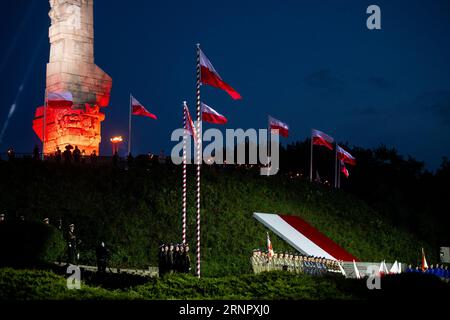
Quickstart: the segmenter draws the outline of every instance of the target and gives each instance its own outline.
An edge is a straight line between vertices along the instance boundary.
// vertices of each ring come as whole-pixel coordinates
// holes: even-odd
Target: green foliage
[[[77,299],[81,300],[114,299],[138,299],[142,300],[187,299],[271,299],[275,300],[298,299],[314,300],[319,299],[351,299],[352,295],[340,290],[336,284],[337,278],[331,277],[318,278],[302,275],[295,275],[284,272],[274,272],[254,275],[229,276],[221,278],[198,278],[187,275],[180,275],[168,276],[161,279],[152,279],[146,284],[137,286],[127,290],[107,290],[82,283],[81,290],[67,290],[66,279],[47,271],[0,269],[0,300],[54,300]]]
[[[26,270],[0,269],[0,300],[74,300],[122,299],[133,299],[137,297],[131,293],[127,294],[119,291],[110,291],[100,288],[92,287],[82,284],[80,290],[71,290],[67,289],[67,281],[66,279],[51,272],[46,271]]]
[[[9,218],[13,214],[25,216],[27,220],[39,220],[48,216],[53,223],[61,218],[65,227],[70,223],[75,223],[78,236],[81,241],[81,263],[95,264],[94,249],[100,241],[105,241],[113,253],[111,262],[114,266],[146,268],[150,265],[157,266],[157,246],[163,242],[181,242],[181,173],[179,167],[156,165],[137,167],[127,171],[113,168],[107,165],[97,166],[84,165],[67,167],[49,163],[43,164],[12,163],[0,162],[0,204],[6,209]],[[250,273],[249,257],[253,248],[265,248],[266,229],[252,217],[254,212],[280,213],[300,216],[363,261],[397,260],[407,263],[415,263],[420,260],[420,249],[423,245],[429,253],[429,247],[409,234],[396,229],[385,219],[363,202],[344,192],[311,184],[301,180],[291,180],[279,175],[272,177],[259,176],[259,172],[209,168],[205,166],[202,175],[202,272],[204,276],[222,276]],[[188,210],[188,239],[191,243],[191,250],[195,245],[195,210],[194,167],[189,167]],[[271,233],[274,250],[293,250],[283,241]]]
[[[17,221],[0,223],[0,266],[36,266],[56,261],[65,254],[65,242],[60,231],[53,227],[39,222]]]

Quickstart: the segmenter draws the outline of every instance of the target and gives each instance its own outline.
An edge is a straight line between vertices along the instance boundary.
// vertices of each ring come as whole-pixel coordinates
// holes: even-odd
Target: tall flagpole
[[[337,158],[338,160],[337,153],[338,155],[337,150],[337,144],[335,144],[335,178],[334,180],[335,188],[339,187],[338,186],[338,181],[337,183],[338,175],[338,162]]]
[[[46,124],[47,120],[46,118],[48,99],[48,92],[46,87],[45,94],[44,112],[43,117],[43,134],[42,147],[42,151],[41,160],[44,161],[45,159],[45,148],[46,130]]]
[[[271,160],[271,133],[270,120],[270,116],[268,116],[268,131],[267,146],[268,154],[267,171],[267,176],[270,176],[269,169],[271,168],[270,164]]]
[[[130,154],[131,150],[131,123],[132,116],[131,118],[132,112],[132,96],[130,92],[129,112],[129,127],[128,144],[128,150],[127,157]]]
[[[313,140],[312,133],[311,131],[311,135],[310,150],[310,182],[314,181],[313,180]]]
[[[197,215],[196,219],[197,229],[197,267],[196,274],[199,279],[201,275],[201,258],[200,245],[201,235],[200,231],[201,221],[200,209],[201,205],[201,190],[200,186],[201,180],[201,166],[202,162],[201,158],[202,142],[202,128],[201,121],[202,123],[201,106],[200,94],[201,80],[201,76],[200,53],[201,53],[200,44],[197,44],[197,63],[196,76],[197,80],[196,87],[196,94],[197,116],[197,161],[196,184],[196,205]]]
[[[183,157],[182,180],[182,243],[186,245],[186,230],[187,210],[187,164],[186,145],[187,141],[186,118],[186,112],[187,104],[185,100],[183,103],[183,127],[184,131],[183,138]]]

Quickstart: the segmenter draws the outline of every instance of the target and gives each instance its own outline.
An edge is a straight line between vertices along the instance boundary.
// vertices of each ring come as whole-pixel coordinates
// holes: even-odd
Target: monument
[[[37,108],[33,122],[33,129],[44,144],[44,154],[53,154],[58,146],[62,151],[69,144],[85,151],[86,156],[95,150],[99,155],[99,145],[101,141],[101,122],[105,119],[105,115],[101,112],[101,108],[108,106],[112,84],[112,79],[94,63],[94,41],[93,0],[50,0],[51,9],[49,13],[51,20],[51,25],[49,29],[50,49],[50,57],[47,65],[46,84],[46,96],[51,92],[70,92],[74,98],[72,107],[63,106],[57,107],[41,106]]]

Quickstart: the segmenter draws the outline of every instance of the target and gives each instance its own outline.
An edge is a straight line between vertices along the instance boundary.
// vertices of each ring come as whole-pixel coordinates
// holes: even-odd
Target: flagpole
[[[338,176],[338,189],[340,189],[341,185],[341,163],[339,160],[338,165],[339,165]]]
[[[42,151],[41,160],[43,161],[45,160],[45,156],[44,152],[45,148],[46,130],[46,117],[48,94],[47,87],[45,90],[45,99],[44,106],[43,125],[43,134]]]
[[[271,160],[271,133],[270,120],[270,116],[268,116],[268,136],[267,140],[268,146],[267,145],[268,154],[267,171],[267,175],[270,176],[269,169],[271,168],[270,164]]]
[[[183,138],[183,157],[182,180],[182,243],[186,245],[186,230],[187,210],[187,164],[186,145],[187,141],[186,118],[186,110],[187,104],[185,100],[183,103],[183,127],[184,131]]]
[[[132,103],[132,96],[130,92],[129,112],[129,127],[128,144],[128,152],[127,157],[130,154],[131,150],[131,125]]]
[[[337,144],[335,144],[335,178],[334,180],[335,188],[338,188],[338,184],[337,180],[338,174],[337,169],[338,171],[338,163],[337,158],[338,160],[337,153],[338,155],[337,150]]]
[[[197,156],[196,187],[196,207],[197,215],[196,219],[197,229],[197,267],[196,274],[199,279],[201,275],[201,253],[200,249],[201,241],[201,229],[200,231],[201,223],[201,198],[201,166],[202,162],[201,158],[202,142],[201,124],[202,120],[201,113],[201,97],[200,93],[201,81],[201,73],[200,54],[201,52],[200,45],[198,42],[197,46],[197,55],[196,78],[197,81],[196,86],[196,95],[197,117]]]
[[[314,181],[313,180],[313,140],[312,133],[311,131],[311,135],[310,139],[311,137],[310,154],[310,182]]]

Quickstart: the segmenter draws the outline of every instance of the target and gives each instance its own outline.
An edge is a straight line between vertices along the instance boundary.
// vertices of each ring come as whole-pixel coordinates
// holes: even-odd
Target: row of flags
[[[223,80],[206,55],[200,50],[200,74],[202,84],[208,85],[222,90],[229,94],[232,99],[237,100],[243,98],[236,90]],[[73,104],[73,95],[69,92],[50,92],[47,94],[46,103],[48,107],[71,107]],[[227,123],[228,119],[223,115],[205,103],[201,102],[202,120],[209,123],[222,125]],[[156,115],[150,111],[132,95],[130,97],[130,136],[131,134],[131,115],[148,117],[155,120],[158,119]],[[356,159],[347,151],[340,146],[336,144],[336,156],[340,163],[340,172],[348,178],[349,174],[345,164],[356,165]],[[325,133],[316,129],[312,129],[311,137],[313,145],[322,146],[330,150],[334,150],[334,139]],[[271,116],[268,116],[268,126],[269,130],[278,130],[279,135],[286,138],[289,136],[289,125],[282,121]],[[190,135],[196,138],[195,127],[187,105],[184,105],[184,111],[187,119],[185,127]]]
[[[336,160],[339,160],[339,171],[344,174],[348,178],[349,176],[349,172],[345,165],[346,164],[352,165],[356,165],[356,158],[347,151],[337,144],[335,144],[334,138],[323,132],[312,128],[311,135],[311,141],[312,145],[322,146],[332,151],[334,150],[334,144],[335,146],[336,156]],[[311,171],[312,169],[312,158],[311,160]],[[312,155],[312,149],[311,152]]]

